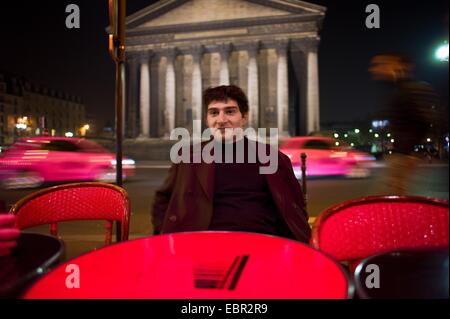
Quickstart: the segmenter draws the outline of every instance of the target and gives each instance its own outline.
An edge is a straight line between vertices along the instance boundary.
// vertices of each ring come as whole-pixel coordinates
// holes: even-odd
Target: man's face
[[[232,134],[231,129],[241,128],[243,129],[247,122],[247,114],[244,115],[240,112],[238,104],[235,100],[229,99],[226,101],[212,101],[208,106],[206,118],[206,123],[209,128],[216,130],[215,136],[223,139],[228,140],[232,138],[234,134]]]

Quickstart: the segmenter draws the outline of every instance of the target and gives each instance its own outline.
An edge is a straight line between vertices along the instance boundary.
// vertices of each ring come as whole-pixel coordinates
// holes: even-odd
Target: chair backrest
[[[325,210],[316,220],[313,226],[311,242],[312,246],[330,255],[340,261],[353,261],[364,258],[380,252],[396,249],[405,248],[448,247],[449,229],[449,209],[448,202],[440,200],[416,196],[371,196],[345,202]]]
[[[78,183],[66,184],[47,188],[33,193],[20,200],[11,208],[10,213],[17,215],[16,225],[19,229],[23,229],[40,225],[50,224],[50,231],[52,235],[57,235],[57,223],[64,221],[87,220],[107,220],[105,244],[111,244],[112,225],[114,221],[120,223],[120,238],[115,238],[119,241],[128,239],[130,211],[130,203],[126,191],[122,188],[111,184],[95,182]]]

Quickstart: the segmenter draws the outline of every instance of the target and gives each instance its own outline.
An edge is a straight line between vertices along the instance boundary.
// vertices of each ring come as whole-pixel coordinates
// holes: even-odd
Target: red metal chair
[[[129,230],[130,208],[130,202],[126,191],[122,188],[111,184],[95,182],[78,183],[66,184],[47,188],[33,193],[20,200],[11,208],[10,213],[17,215],[16,225],[19,229],[23,229],[40,225],[50,224],[50,233],[55,236],[57,235],[57,223],[63,221],[86,220],[107,220],[105,245],[111,244],[112,231],[113,221],[120,222],[120,238],[116,238],[117,241],[121,241],[128,240]]]
[[[312,246],[330,255],[340,261],[348,261],[352,270],[359,260],[381,252],[402,248],[448,247],[449,233],[449,206],[447,201],[415,196],[370,196],[345,202],[325,210],[316,220],[313,226],[311,242]]]

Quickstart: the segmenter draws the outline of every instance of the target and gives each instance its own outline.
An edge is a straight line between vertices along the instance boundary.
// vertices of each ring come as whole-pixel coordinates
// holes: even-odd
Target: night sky
[[[448,64],[437,63],[432,60],[433,49],[444,40],[448,40],[448,6],[445,0],[412,1],[394,0],[373,1],[351,0],[312,0],[308,2],[319,4],[328,8],[323,26],[319,51],[321,123],[362,120],[371,116],[382,106],[384,99],[381,85],[371,80],[367,70],[371,56],[384,52],[400,52],[408,55],[417,64],[416,77],[430,83],[448,102]],[[86,104],[88,114],[96,119],[114,120],[114,89],[115,67],[107,52],[107,35],[104,28],[108,25],[107,0],[48,0],[44,1],[17,0],[0,2],[0,70],[6,70],[26,77],[33,82],[81,96]],[[371,3],[378,4],[381,10],[381,29],[367,29],[365,25],[365,7]],[[65,25],[65,7],[71,3],[78,4],[81,12],[81,29],[67,29]],[[127,15],[155,2],[150,0],[127,0]]]

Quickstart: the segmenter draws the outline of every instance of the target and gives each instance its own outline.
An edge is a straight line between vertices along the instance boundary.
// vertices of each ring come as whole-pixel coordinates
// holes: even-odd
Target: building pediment
[[[292,0],[163,0],[154,4],[135,13],[127,18],[127,30],[141,30],[158,29],[183,25],[194,25],[198,26],[203,24],[206,26],[212,23],[223,23],[241,21],[288,17],[291,16],[323,14],[326,8],[300,1]]]

